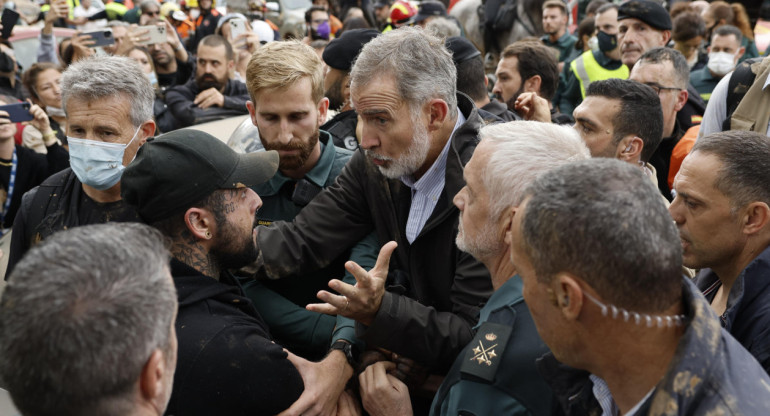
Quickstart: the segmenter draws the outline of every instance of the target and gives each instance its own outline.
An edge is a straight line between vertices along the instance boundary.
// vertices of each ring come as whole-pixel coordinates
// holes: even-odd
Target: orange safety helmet
[[[389,15],[391,23],[395,25],[401,25],[407,23],[413,16],[417,14],[417,9],[412,4],[407,1],[403,0],[398,0],[391,6]]]

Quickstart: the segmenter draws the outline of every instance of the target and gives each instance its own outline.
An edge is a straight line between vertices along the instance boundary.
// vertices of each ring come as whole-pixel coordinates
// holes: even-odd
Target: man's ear
[[[319,102],[317,107],[318,113],[318,128],[325,123],[328,111],[329,105],[329,100],[327,97],[323,97]]]
[[[208,210],[201,208],[194,207],[187,210],[184,215],[184,222],[189,232],[198,240],[210,240],[215,230],[215,222],[212,214]]]
[[[432,99],[426,104],[429,108],[429,118],[428,131],[434,131],[439,129],[448,118],[449,113],[448,104],[444,100],[438,99]]]
[[[678,94],[677,98],[677,102],[675,106],[675,111],[680,111],[684,106],[687,102],[689,95],[689,93],[686,88],[679,91]]]
[[[554,292],[556,297],[557,306],[561,311],[563,316],[570,321],[576,321],[579,317],[582,310],[583,302],[583,290],[579,283],[577,278],[569,273],[563,272],[556,275],[553,281],[555,288]]]
[[[142,145],[146,140],[146,139],[154,136],[156,131],[156,124],[154,120],[146,120],[140,127],[141,141]]]
[[[749,235],[755,234],[763,230],[770,221],[770,207],[764,202],[755,201],[749,204],[744,210],[743,224],[742,225],[744,234]]]
[[[253,101],[249,100],[247,101],[246,102],[246,107],[248,111],[253,125],[258,127],[257,119],[256,116],[255,107]]]
[[[348,74],[343,77],[342,82],[342,86],[341,93],[342,97],[345,102],[349,102],[350,100],[350,74]]]
[[[618,147],[619,152],[618,157],[620,160],[628,162],[635,162],[641,159],[641,155],[644,145],[643,140],[637,136],[630,135],[620,141]]]
[[[662,45],[660,46],[664,46],[668,44],[668,43],[671,39],[671,30],[664,30],[660,32],[663,39]],[[653,30],[655,29],[650,29]]]
[[[736,64],[744,54],[746,49],[745,47],[740,47],[736,54],[735,60]],[[710,50],[709,51],[710,53]]]
[[[540,75],[534,75],[527,79],[524,83],[523,88],[524,92],[533,92],[539,95],[542,82],[542,79]]]
[[[142,398],[146,401],[151,403],[155,402],[157,398],[164,394],[164,389],[165,373],[173,369],[167,368],[165,358],[163,352],[159,349],[155,349],[152,353],[142,369],[139,381],[139,390]]]

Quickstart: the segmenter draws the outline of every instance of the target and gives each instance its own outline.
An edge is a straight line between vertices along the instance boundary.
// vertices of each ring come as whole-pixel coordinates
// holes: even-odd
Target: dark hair
[[[518,63],[518,70],[522,83],[536,75],[541,76],[540,96],[550,101],[555,93],[558,83],[558,60],[553,49],[546,46],[538,41],[532,40],[521,40],[508,45],[501,54],[503,58],[513,57],[517,57]]]
[[[313,12],[320,11],[329,14],[329,11],[320,6],[312,6],[306,10],[305,15],[305,21],[308,25],[309,24],[311,23],[312,17]]]
[[[77,227],[51,236],[32,248],[13,270],[0,304],[0,373],[17,407],[25,415],[59,414],[64,415],[131,414],[137,381],[151,354],[158,349],[165,352],[168,360],[172,358],[172,327],[177,304],[176,290],[169,274],[169,253],[159,232],[142,223],[112,223]]]
[[[711,3],[707,12],[711,14],[715,23],[717,23],[721,20],[724,20],[726,24],[729,24],[738,27],[746,38],[750,40],[754,40],[753,32],[746,9],[742,4],[737,2],[733,3],[728,3],[724,1],[715,1]]]
[[[191,207],[206,209],[213,214],[217,228],[221,228],[227,221],[225,214],[224,200],[220,197],[222,192],[232,191],[228,189],[226,190],[217,190],[197,202],[192,204],[183,211],[163,219],[150,224],[168,238],[174,239],[178,238],[187,228],[184,217],[184,213]]]
[[[481,56],[477,56],[467,60],[456,65],[457,69],[457,91],[464,93],[469,96],[472,100],[477,101],[481,100],[487,96],[487,88],[485,82],[484,62]]]
[[[528,187],[525,196],[529,198],[521,220],[521,236],[526,252],[539,281],[547,283],[558,273],[565,272],[573,274],[586,282],[607,302],[631,311],[647,313],[658,313],[667,309],[681,297],[682,249],[678,231],[661,199],[660,192],[639,168],[625,162],[609,158],[596,158],[563,165],[543,174]]]
[[[351,17],[353,18],[346,19],[343,26],[337,34],[336,37],[340,37],[342,33],[348,30],[357,29],[365,29],[371,27],[367,21],[363,18],[357,17]]]
[[[585,12],[586,15],[590,15],[593,14],[594,16],[599,13],[599,10],[604,6],[608,4],[612,4],[605,0],[591,0],[586,7]]]
[[[213,34],[203,37],[198,45],[204,45],[208,47],[215,47],[224,46],[225,50],[226,60],[230,61],[234,59],[234,53],[233,49],[231,45],[225,38],[220,35]]]
[[[676,86],[682,89],[686,89],[689,83],[690,70],[686,59],[682,53],[672,48],[664,47],[656,47],[646,51],[638,60],[637,65],[650,63],[654,64],[658,64],[670,61],[672,64]]]
[[[698,139],[692,149],[690,153],[699,152],[708,153],[714,155],[721,161],[722,165],[715,184],[717,189],[730,199],[731,205],[734,211],[741,208],[754,201],[759,201],[770,205],[770,170],[767,165],[770,160],[770,141],[765,135],[754,132],[733,130],[714,133]]]
[[[584,35],[592,36],[595,31],[595,17],[588,17],[583,19],[580,23],[578,27],[577,40],[574,46],[574,49],[579,50],[583,50],[584,47],[583,38]]]
[[[704,37],[706,36],[706,29],[704,20],[700,15],[692,12],[686,12],[678,15],[673,21],[672,38],[674,41],[681,42],[693,39],[699,36]]]
[[[37,81],[40,74],[46,70],[53,69],[61,73],[62,71],[61,67],[53,63],[47,62],[38,62],[31,65],[22,75],[22,83],[23,85],[29,93],[30,98],[34,101],[38,101],[39,97],[36,90]]]
[[[593,96],[619,100],[621,104],[612,121],[614,134],[612,143],[616,145],[624,137],[632,134],[641,138],[644,143],[640,158],[644,162],[648,161],[661,142],[663,131],[663,117],[660,99],[652,88],[636,81],[619,79],[609,79],[590,83],[586,91],[586,97]]]
[[[711,41],[715,35],[724,36],[734,35],[740,46],[743,39],[743,35],[741,31],[736,27],[732,25],[725,24],[725,25],[720,26],[713,31]]]
[[[606,3],[600,6],[596,11],[596,15],[602,14],[608,10],[613,9],[618,10],[619,6],[613,3]]]

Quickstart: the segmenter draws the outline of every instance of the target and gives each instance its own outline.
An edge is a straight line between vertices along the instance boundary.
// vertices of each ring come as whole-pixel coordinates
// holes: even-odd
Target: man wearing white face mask
[[[122,202],[120,194],[120,179],[125,166],[132,161],[141,145],[154,134],[156,126],[153,117],[154,90],[136,62],[126,57],[109,56],[82,60],[70,66],[62,75],[62,102],[67,118],[67,137],[69,145],[71,168],[50,177],[38,187],[25,194],[14,224],[7,276],[29,247],[57,231],[82,225],[98,223],[139,221],[136,211]]]
[[[708,101],[712,92],[716,86],[723,77],[734,69],[738,61],[744,53],[745,48],[740,46],[743,36],[741,32],[737,27],[730,25],[722,25],[715,30],[712,36],[710,48],[708,48],[709,58],[707,66],[698,70],[691,72],[690,77],[690,81],[704,101]]]

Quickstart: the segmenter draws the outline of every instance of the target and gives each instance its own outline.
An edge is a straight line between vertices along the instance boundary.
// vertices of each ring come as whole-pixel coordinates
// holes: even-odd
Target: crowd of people
[[[38,63],[19,69],[11,44],[0,40],[0,105],[20,104],[25,121],[20,121],[15,107],[0,106],[0,238],[10,242],[5,288],[0,299],[0,383],[22,415],[199,415],[224,414],[339,415],[589,415],[696,414],[763,415],[770,412],[770,96],[770,57],[758,52],[745,8],[739,3],[679,1],[667,9],[654,0],[580,2],[571,34],[569,6],[560,0],[540,1],[542,34],[505,45],[473,44],[449,2],[341,2],[315,0],[305,14],[305,37],[284,40],[260,0],[250,0],[243,13],[215,9],[213,0],[130,4],[83,0],[70,3],[53,0],[43,8]],[[189,126],[239,115],[246,116],[263,150],[239,154],[219,138]],[[53,35],[54,26],[76,26],[78,33],[60,42]],[[516,5],[505,0],[483,5],[488,17]],[[115,43],[97,48],[93,30],[109,30]],[[479,29],[495,30],[495,22],[479,20]]]

